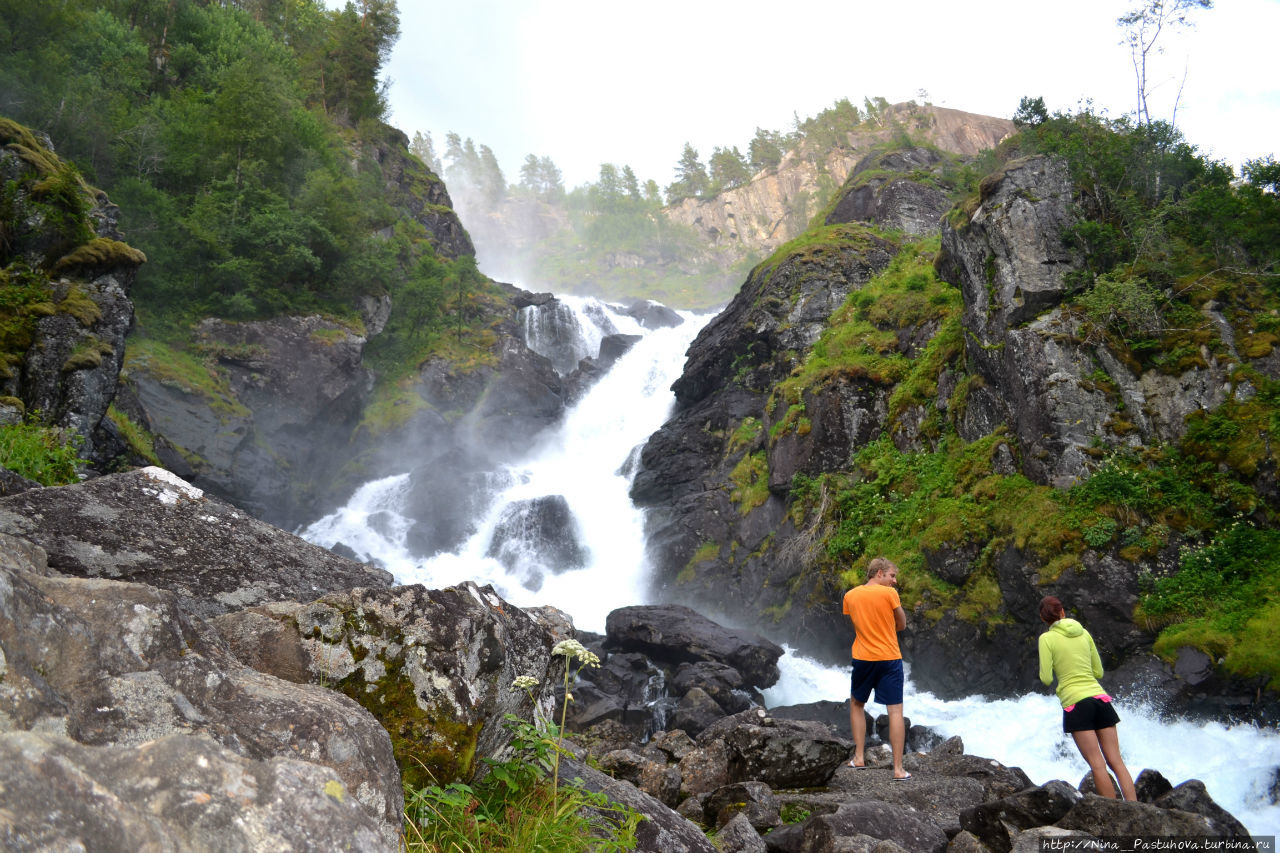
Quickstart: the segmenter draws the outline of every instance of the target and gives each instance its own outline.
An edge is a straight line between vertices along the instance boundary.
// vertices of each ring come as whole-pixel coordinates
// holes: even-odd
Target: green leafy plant
[[[585,790],[579,778],[562,786],[559,781],[560,759],[566,752],[563,743],[564,722],[571,696],[570,684],[584,666],[599,666],[599,658],[575,640],[565,640],[554,646],[553,655],[565,657],[564,692],[560,725],[539,715],[532,691],[539,683],[532,675],[515,678],[511,689],[526,692],[534,709],[532,721],[508,713],[504,722],[511,734],[512,757],[506,760],[484,759],[488,770],[480,781],[406,790],[406,831],[403,845],[407,851],[449,851],[453,853],[478,853],[490,851],[595,851],[617,853],[635,848],[635,831],[642,817],[629,807],[611,802],[603,793]]]
[[[60,430],[40,425],[37,419],[39,413],[30,413],[24,423],[0,426],[0,466],[8,469],[21,476],[47,486],[65,485],[79,481],[79,469],[82,463],[77,454],[81,441],[77,434],[66,440]]]

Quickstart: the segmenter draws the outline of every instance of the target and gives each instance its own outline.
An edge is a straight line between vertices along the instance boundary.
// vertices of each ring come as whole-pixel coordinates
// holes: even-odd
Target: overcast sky
[[[1133,66],[1115,19],[1132,5],[1121,0],[1016,0],[863,2],[859,0],[648,0],[626,3],[592,0],[399,0],[401,36],[385,72],[390,82],[391,122],[412,137],[415,131],[430,133],[439,155],[449,131],[493,148],[508,182],[516,182],[526,154],[548,156],[561,168],[568,188],[597,179],[601,162],[632,166],[639,178],[669,185],[685,142],[692,143],[705,163],[715,146],[746,149],[757,127],[789,132],[795,116],[809,118],[844,96],[860,106],[864,97],[908,100],[1010,118],[1022,96],[1042,96],[1051,111],[1074,111],[1087,98],[1097,111],[1116,117],[1132,112],[1136,99]],[[1280,152],[1280,65],[1275,38],[1280,31],[1280,0],[1217,0],[1213,9],[1196,11],[1193,28],[1162,35],[1163,54],[1151,60],[1151,115],[1168,120],[1185,71],[1176,124],[1200,151],[1238,167],[1243,160]]]

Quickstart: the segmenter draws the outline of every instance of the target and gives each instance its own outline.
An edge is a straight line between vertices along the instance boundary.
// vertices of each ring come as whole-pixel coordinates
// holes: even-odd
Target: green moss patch
[[[729,475],[734,488],[731,492],[731,498],[738,507],[741,514],[745,515],[753,509],[762,505],[767,501],[769,493],[768,486],[768,467],[765,451],[759,451],[753,454],[744,455]]]
[[[248,417],[251,413],[236,397],[231,390],[226,374],[214,365],[192,353],[152,338],[131,338],[125,354],[124,368],[131,373],[145,373],[162,383],[203,399],[212,411],[224,419]]]
[[[63,256],[53,265],[52,273],[57,274],[71,270],[88,268],[95,269],[138,266],[146,262],[146,254],[120,241],[99,237],[91,240]]]

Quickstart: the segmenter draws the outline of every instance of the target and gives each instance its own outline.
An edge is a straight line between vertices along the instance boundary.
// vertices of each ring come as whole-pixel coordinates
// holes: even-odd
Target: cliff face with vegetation
[[[286,6],[254,3],[108,6],[86,2],[21,5],[0,24],[0,113],[4,118],[0,312],[5,419],[30,421],[5,430],[33,449],[4,457],[44,483],[75,479],[74,454],[98,471],[159,463],[262,517],[291,526],[314,516],[332,497],[371,470],[365,450],[431,402],[409,389],[419,365],[431,363],[434,374],[455,373],[484,389],[483,368],[501,361],[511,333],[490,328],[514,315],[511,288],[502,289],[476,271],[473,247],[441,178],[408,152],[408,139],[380,121],[386,109],[376,76],[399,30],[393,3],[375,2],[333,10],[306,0]],[[23,459],[43,456],[65,438],[78,442],[54,470],[37,471]]]
[[[80,453],[91,458],[109,458],[119,443],[104,418],[115,393],[116,378],[125,353],[125,338],[134,317],[129,292],[138,268],[145,260],[143,253],[123,242],[117,226],[119,211],[102,192],[86,184],[74,166],[58,157],[47,138],[41,139],[23,126],[0,118],[0,293],[4,297],[0,318],[0,408],[8,422],[20,423],[25,417],[61,431],[64,438],[77,440]]]
[[[1048,121],[1005,143],[996,171],[964,188],[938,162],[922,169],[910,151],[859,166],[824,220],[757,266],[729,307],[695,341],[677,391],[677,413],[647,444],[632,496],[649,510],[658,595],[702,607],[728,621],[770,627],[773,636],[837,662],[847,658],[848,630],[837,601],[876,553],[896,560],[911,626],[904,642],[916,682],[942,695],[1023,693],[1034,670],[1037,602],[1055,593],[1090,627],[1122,684],[1136,685],[1174,706],[1265,719],[1280,669],[1268,641],[1278,578],[1274,428],[1277,418],[1276,296],[1271,283],[1279,210],[1265,178],[1233,189],[1226,174],[1160,127],[1134,129],[1085,116]],[[903,207],[946,187],[958,202],[932,234],[902,236]],[[883,174],[896,161],[900,177]]]
[[[835,147],[820,150],[817,145],[801,146],[786,153],[779,164],[754,176],[747,184],[727,190],[710,199],[685,198],[663,210],[673,223],[693,228],[709,245],[731,247],[732,258],[764,257],[805,230],[815,215],[824,208],[858,163],[875,149],[896,143],[900,147],[903,139],[968,159],[993,148],[1016,129],[1010,120],[927,105],[899,104],[857,130],[844,130]]]

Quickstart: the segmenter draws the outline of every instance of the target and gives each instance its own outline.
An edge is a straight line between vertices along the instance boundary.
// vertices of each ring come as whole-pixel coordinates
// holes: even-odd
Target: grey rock
[[[1006,853],[1012,849],[1018,832],[1055,823],[1069,811],[1080,800],[1081,795],[1064,782],[1054,781],[1037,788],[1028,789],[998,800],[986,802],[963,811],[960,816],[960,826],[976,837],[991,850]]]
[[[834,814],[820,815],[812,819],[806,827],[802,852],[811,853],[841,849],[858,849],[877,850],[874,846],[846,848],[840,845],[846,840],[859,835],[890,842],[900,849],[920,853],[942,853],[947,847],[948,839],[945,833],[934,824],[913,815],[901,808],[876,800],[863,800],[846,805]]]
[[[182,613],[175,595],[138,583],[49,576],[0,569],[0,647],[4,649],[5,670],[0,681],[0,730],[21,729],[64,735],[89,746],[135,745],[171,734],[202,734],[247,759],[291,758],[324,766],[380,825],[389,841],[396,837],[402,808],[401,784],[386,731],[356,703],[332,691],[289,683],[239,664],[205,622]]]
[[[152,468],[105,476],[74,485],[33,490],[0,499],[0,531],[28,539],[46,550],[50,567],[69,575],[135,581],[174,592],[185,609],[196,615],[209,616],[270,601],[312,599],[321,593],[358,586],[383,587],[390,585],[391,575],[379,569],[351,561],[246,515],[243,511],[211,498],[163,469]]]
[[[697,826],[675,811],[629,784],[618,781],[574,759],[568,759],[561,762],[561,780],[581,779],[585,790],[602,793],[612,801],[633,808],[647,818],[638,829],[636,850],[640,853],[666,853],[673,850],[687,851],[691,853],[716,853],[716,849]]]
[[[712,738],[723,740],[730,752],[729,768],[730,776],[734,781],[753,780],[763,781],[774,787],[809,787],[826,785],[838,767],[847,761],[853,747],[849,740],[831,735],[829,728],[819,723],[768,718],[752,719],[754,711],[726,718],[699,736],[699,744],[708,743]]]
[[[681,699],[675,710],[672,720],[673,725],[695,737],[715,721],[725,716],[725,711],[715,700],[699,687],[692,687]]]
[[[678,804],[681,784],[680,774],[677,767],[649,759],[628,749],[608,753],[600,759],[600,768],[616,779],[629,782],[648,795],[673,808]]]
[[[656,660],[669,663],[708,661],[723,663],[736,669],[749,685],[760,688],[772,686],[778,679],[777,662],[783,651],[780,646],[757,634],[720,625],[682,604],[629,606],[612,611],[606,618],[606,648],[643,653]]]
[[[1061,828],[1085,832],[1095,836],[1173,836],[1228,837],[1230,830],[1217,824],[1211,818],[1189,812],[1138,802],[1133,803],[1088,794],[1056,823]]]
[[[560,495],[550,495],[514,502],[504,509],[497,522],[486,555],[497,559],[510,570],[519,568],[539,572],[543,569],[555,573],[583,567],[589,554],[579,540],[576,522],[565,498]],[[527,584],[532,588],[537,588],[536,580]]]
[[[437,784],[472,779],[486,757],[502,761],[510,757],[510,732],[502,725],[508,713],[526,720],[551,719],[555,671],[564,661],[551,658],[552,635],[529,615],[503,601],[491,588],[468,584],[432,591],[418,585],[331,593],[311,603],[280,602],[219,617],[215,624],[239,659],[261,671],[338,690],[359,702],[392,733],[397,756],[406,773],[417,779],[429,771]],[[520,675],[538,679],[531,707],[529,695],[511,687]]]
[[[0,467],[0,497],[16,494],[20,492],[42,487],[40,483],[22,476],[4,467]]]
[[[715,817],[715,825],[722,828],[737,816],[745,816],[752,827],[759,831],[765,831],[781,824],[780,810],[781,802],[769,787],[762,782],[747,781],[728,784],[716,789],[708,794],[703,803],[704,812]]]
[[[768,849],[756,828],[752,826],[745,813],[739,812],[732,817],[728,822],[719,829],[715,836],[715,846],[723,853],[765,853]]]
[[[1241,822],[1215,802],[1208,792],[1203,782],[1191,779],[1154,798],[1154,804],[1162,808],[1174,809],[1199,815],[1209,819],[1216,832],[1226,837],[1241,839],[1249,838],[1249,832]]]
[[[88,746],[60,737],[30,732],[0,732],[0,767],[4,768],[5,814],[0,833],[5,849],[19,853],[55,850],[92,850],[107,853],[133,853],[140,850],[251,853],[264,850],[285,851],[342,850],[385,853],[399,849],[396,836],[389,837],[351,791],[329,769],[292,758],[248,759],[203,737],[175,733],[136,745]]]

